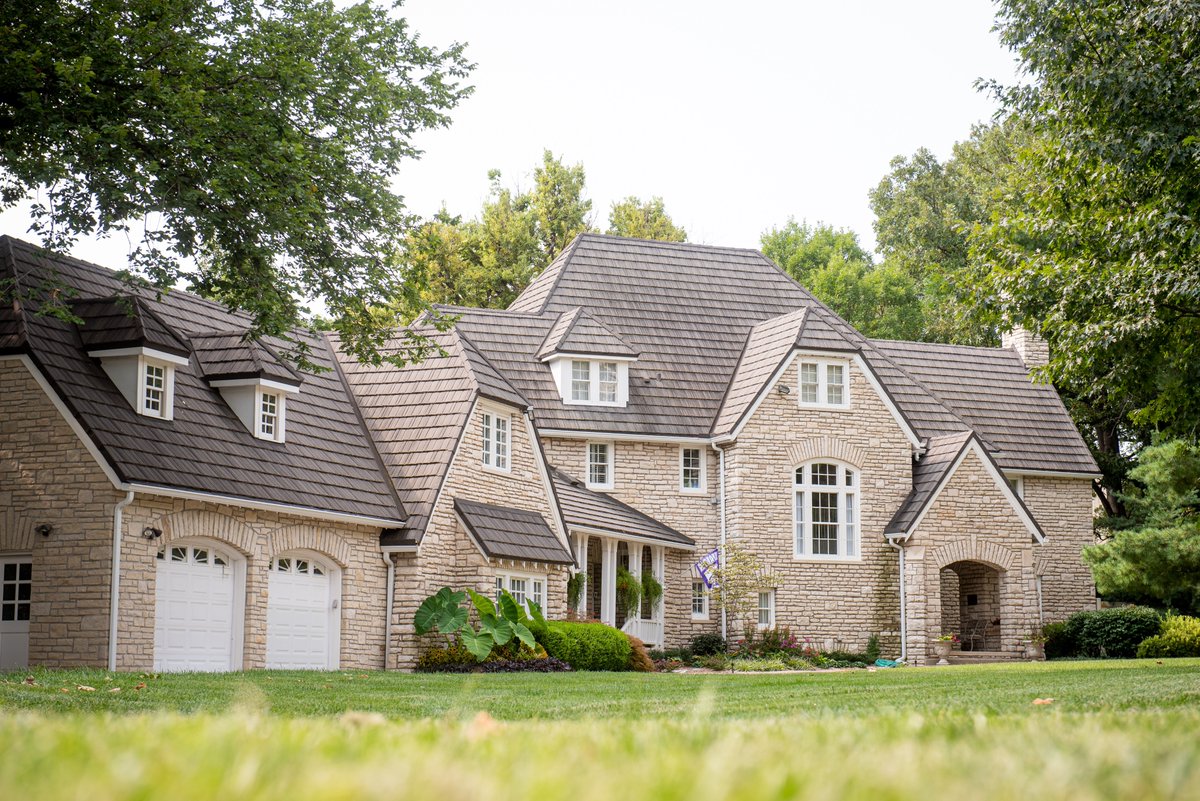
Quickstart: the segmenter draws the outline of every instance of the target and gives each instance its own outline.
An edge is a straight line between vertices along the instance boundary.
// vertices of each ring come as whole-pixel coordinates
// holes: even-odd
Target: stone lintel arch
[[[255,551],[256,534],[250,527],[232,516],[208,510],[185,510],[167,514],[150,524],[162,531],[162,537],[158,544],[159,548],[164,548],[170,541],[192,537],[200,537],[223,542],[238,550],[243,557],[252,557]]]
[[[0,512],[0,552],[9,551],[31,552],[34,548],[35,542],[34,524],[32,520],[10,507]]]
[[[1019,555],[1015,550],[990,540],[970,538],[964,538],[945,543],[934,549],[930,555],[930,560],[935,567],[940,569],[958,562],[974,562],[983,564],[1001,571],[1007,571],[1020,565]]]
[[[268,548],[268,555],[271,559],[278,555],[292,551],[310,551],[327,556],[340,568],[344,570],[349,568],[352,550],[351,545],[346,539],[331,530],[313,525],[297,524],[276,529],[269,535]]]
[[[823,436],[804,440],[789,446],[788,453],[793,465],[799,465],[817,459],[828,458],[844,462],[860,469],[866,460],[866,455],[862,449],[838,438]]]

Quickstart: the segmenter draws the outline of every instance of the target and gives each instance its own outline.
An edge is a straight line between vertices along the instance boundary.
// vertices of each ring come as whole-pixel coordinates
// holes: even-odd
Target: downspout
[[[906,602],[905,565],[905,548],[891,539],[888,539],[888,544],[897,550],[899,562],[899,593],[900,615],[900,635],[901,647],[900,662],[906,662],[907,652]]]
[[[383,669],[388,671],[390,664],[391,648],[392,622],[394,603],[394,586],[395,564],[391,554],[383,551],[382,557],[387,570],[386,600],[385,605],[386,612],[384,630],[384,660]]]
[[[1039,575],[1035,577],[1035,584],[1039,618],[1039,626],[1043,626],[1045,622],[1044,620],[1043,601],[1043,577]]]
[[[121,537],[123,526],[123,510],[133,502],[135,495],[134,491],[128,490],[125,498],[115,505],[113,514],[112,565],[112,572],[110,590],[110,609],[108,667],[109,672],[115,672],[117,668],[117,652],[118,620],[121,559]]]
[[[726,489],[725,466],[725,450],[714,442],[711,446],[719,453],[719,512],[720,520],[719,553],[720,565],[723,570],[725,563],[727,534],[726,513]],[[721,633],[722,639],[728,640],[727,621],[727,611],[723,602],[721,610]]]

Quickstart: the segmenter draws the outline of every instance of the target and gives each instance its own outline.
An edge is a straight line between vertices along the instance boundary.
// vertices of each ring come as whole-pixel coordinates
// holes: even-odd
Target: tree
[[[537,234],[542,247],[542,266],[548,264],[579,234],[592,231],[591,211],[592,201],[584,197],[586,175],[582,164],[567,166],[548,149],[543,152],[543,163],[534,171],[535,188],[525,199],[536,220]]]
[[[666,211],[663,198],[656,196],[647,201],[642,201],[633,195],[612,204],[609,215],[609,227],[606,233],[627,237],[673,242],[687,242],[687,235],[684,229],[676,225]]]
[[[891,266],[876,266],[853,232],[823,224],[811,225],[790,219],[784,227],[772,229],[761,236],[762,251],[841,316],[870,338],[918,339],[923,331],[920,303],[914,283],[906,273]]]
[[[448,112],[471,91],[460,83],[471,69],[457,43],[442,51],[422,44],[404,20],[369,2],[340,7],[329,0],[102,0],[39,3],[0,0],[0,48],[6,63],[0,74],[0,206],[9,207],[36,191],[32,228],[49,248],[66,249],[80,235],[126,233],[140,223],[140,243],[131,255],[131,268],[163,289],[182,284],[252,314],[254,333],[284,335],[303,322],[305,301],[323,301],[348,352],[373,362],[393,320],[378,310],[415,299],[417,287],[402,284],[390,255],[407,220],[401,198],[390,186],[402,159],[420,156],[412,141],[416,132],[448,125]]]
[[[1200,74],[1194,68],[1200,41],[1196,2],[1128,4],[1114,0],[1079,0],[1069,3],[1002,0],[997,25],[1003,42],[1015,51],[1032,82],[1011,88],[990,84],[1010,112],[1022,116],[1034,135],[1015,163],[1005,186],[1014,199],[1007,214],[987,220],[972,237],[972,248],[986,268],[980,292],[1004,324],[1019,323],[1042,333],[1053,345],[1047,376],[1090,404],[1116,411],[1123,424],[1172,436],[1192,437],[1200,427],[1200,138]]]
[[[1127,518],[1108,521],[1114,530],[1110,538],[1085,550],[1084,556],[1092,568],[1099,592],[1115,600],[1149,602],[1190,612],[1200,612],[1200,446],[1193,442],[1173,440],[1146,447],[1129,477],[1136,486],[1122,495],[1128,511]]]
[[[752,612],[757,609],[758,593],[771,590],[774,586],[774,581],[761,560],[754,552],[744,547],[736,539],[730,539],[724,546],[720,561],[711,571],[715,580],[711,595],[712,602],[716,608],[724,609],[731,630],[735,631],[757,622],[752,616]]]

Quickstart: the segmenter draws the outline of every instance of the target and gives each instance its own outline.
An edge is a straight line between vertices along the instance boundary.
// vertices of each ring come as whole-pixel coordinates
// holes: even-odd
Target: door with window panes
[[[31,610],[32,570],[32,557],[0,556],[0,670],[23,668],[28,664],[29,635]]]

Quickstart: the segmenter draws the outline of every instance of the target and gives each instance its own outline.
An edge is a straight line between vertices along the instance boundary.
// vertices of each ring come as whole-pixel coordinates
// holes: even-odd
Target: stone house
[[[317,371],[297,372],[280,341],[248,339],[248,319],[182,291],[157,297],[126,286],[111,271],[0,236],[0,282],[9,293],[0,315],[0,665],[106,665],[113,669],[410,668],[419,651],[410,620],[420,600],[443,585],[509,592],[565,617],[569,576],[580,572],[578,615],[614,624],[652,644],[679,645],[698,633],[782,625],[824,647],[860,649],[875,635],[888,653],[921,664],[941,632],[959,633],[975,650],[1014,653],[1032,628],[1096,604],[1094,586],[1079,553],[1091,540],[1091,480],[1098,470],[1052,387],[1031,381],[1028,370],[1049,358],[1043,342],[1020,331],[996,349],[868,340],[755,251],[583,235],[506,310],[443,308],[455,323],[444,333],[420,323],[442,352],[414,366],[368,367],[343,356],[335,339],[303,336]],[[718,557],[731,540],[759,556],[770,574],[749,621],[731,620],[712,604],[700,561]],[[616,577],[625,571],[658,579],[661,600],[622,609]],[[43,313],[52,300],[70,314]]]

